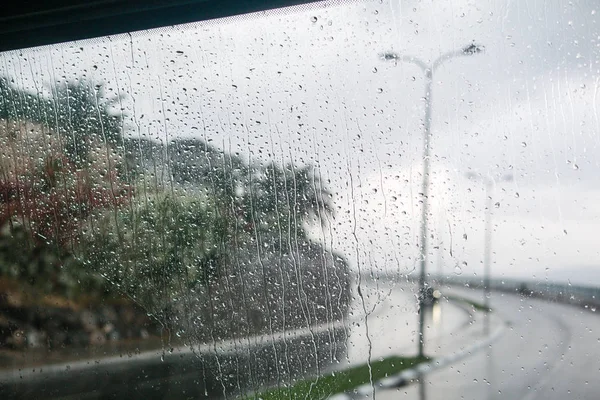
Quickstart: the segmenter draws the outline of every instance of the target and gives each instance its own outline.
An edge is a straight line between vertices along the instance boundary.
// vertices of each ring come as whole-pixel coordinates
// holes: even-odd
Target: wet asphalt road
[[[489,319],[491,333],[499,338],[455,363],[430,373],[422,380],[398,389],[376,390],[375,397],[381,399],[522,399],[526,400],[579,399],[600,399],[600,315],[590,310],[502,293],[492,293],[491,304],[494,310]],[[346,354],[337,367],[342,368],[392,355],[414,355],[416,350],[417,313],[414,288],[408,285],[384,285],[370,282],[361,286],[361,294],[354,297],[351,315],[345,324],[347,332]],[[442,300],[438,305],[428,310],[426,316],[426,353],[435,358],[459,353],[484,340],[484,314],[464,304]],[[147,383],[151,389],[163,387],[163,393],[152,392],[154,398],[176,398],[190,395],[204,386],[196,366],[190,361],[189,384],[184,384],[184,371],[173,375],[178,378],[167,384]],[[481,301],[481,291],[451,288],[443,289],[443,293]],[[225,355],[244,343],[236,342],[230,350],[226,345],[218,346],[222,367]],[[262,336],[255,339],[258,343],[270,338]],[[318,333],[320,328],[310,328],[313,335]],[[127,398],[147,398],[135,394]],[[177,361],[183,355],[172,355]],[[149,374],[147,368],[143,368],[144,374]],[[131,381],[124,377],[123,384]]]
[[[402,388],[377,391],[375,397],[382,400],[399,398],[428,400],[441,399],[512,399],[535,400],[570,399],[600,399],[600,315],[594,311],[510,294],[492,293],[491,304],[494,309],[491,331],[503,330],[499,338],[488,346],[456,363],[428,374],[423,380]],[[442,356],[482,339],[481,333],[468,332],[480,329],[474,326],[466,330],[441,346],[428,345],[427,350],[431,355]],[[446,291],[451,293],[481,301],[480,291],[450,289]]]
[[[162,349],[98,358],[85,358],[42,367],[14,368],[0,374],[0,398],[43,398],[136,399],[221,398],[241,393],[262,390],[279,382],[286,382],[298,376],[311,376],[316,372],[315,365],[319,363],[322,372],[346,368],[351,365],[362,364],[392,355],[407,355],[415,353],[417,320],[415,292],[410,286],[388,285],[364,281],[359,292],[356,284],[350,314],[345,320],[284,332],[280,332],[199,345],[193,349],[183,346],[167,352]],[[469,312],[456,304],[445,302],[436,306],[427,315],[428,326],[427,333],[428,343],[439,345],[448,338],[458,334],[471,320]]]
[[[363,296],[354,296],[351,310],[352,322],[346,325],[348,334],[346,363],[342,363],[339,367],[344,369],[348,365],[365,364],[369,359],[373,360],[394,355],[415,355],[417,350],[417,335],[418,323],[417,304],[414,287],[407,285],[391,285],[381,284],[377,285],[368,282],[361,285],[361,292]],[[426,330],[425,335],[428,344],[434,348],[440,346],[451,338],[459,334],[471,322],[471,314],[468,309],[454,302],[441,301],[433,307],[428,309],[426,316]]]

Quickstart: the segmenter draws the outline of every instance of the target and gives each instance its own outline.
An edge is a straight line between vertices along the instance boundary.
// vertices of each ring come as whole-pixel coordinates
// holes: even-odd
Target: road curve
[[[491,303],[496,317],[501,316],[508,324],[503,334],[490,345],[450,366],[430,373],[420,382],[405,387],[376,392],[376,397],[383,400],[399,398],[427,400],[436,399],[518,399],[529,400],[576,399],[600,399],[600,315],[588,309],[505,293],[492,293]],[[475,300],[482,299],[479,291],[452,288],[447,292]]]

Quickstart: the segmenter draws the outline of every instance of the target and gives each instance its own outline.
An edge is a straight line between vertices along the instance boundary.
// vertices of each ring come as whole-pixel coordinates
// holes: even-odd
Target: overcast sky
[[[481,275],[483,250],[484,184],[464,177],[468,170],[498,180],[511,174],[512,182],[498,182],[493,193],[493,275],[498,276],[561,280],[600,285],[599,243],[600,207],[600,125],[597,108],[599,83],[600,36],[596,1],[453,1],[361,1],[304,7],[38,49],[1,54],[0,74],[14,77],[19,85],[40,90],[44,84],[83,76],[104,83],[110,91],[128,95],[124,104],[130,133],[160,138],[200,136],[229,151],[238,151],[253,159],[317,164],[335,194],[337,212],[328,232],[315,231],[315,237],[348,256],[354,268],[407,272],[414,268],[418,259],[423,141],[424,83],[422,71],[410,63],[383,62],[379,54],[391,50],[420,58],[427,64],[445,52],[476,42],[485,46],[486,53],[449,60],[434,75],[432,126],[431,239],[429,272],[438,272],[440,259],[445,274]]]

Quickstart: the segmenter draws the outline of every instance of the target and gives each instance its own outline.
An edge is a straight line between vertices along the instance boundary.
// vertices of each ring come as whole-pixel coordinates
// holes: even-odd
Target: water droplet
[[[494,206],[496,207],[494,208],[499,208],[500,207],[500,203],[498,202],[496,202]]]
[[[523,142],[521,143],[522,147],[527,147],[527,143],[525,142]]]
[[[379,93],[383,93],[383,88],[378,88],[377,91]]]
[[[311,20],[312,23],[316,23],[318,20],[318,19],[316,16],[312,16],[310,20]]]
[[[518,192],[515,192],[515,198],[519,198],[520,196]]]
[[[461,275],[463,271],[462,272],[462,268],[458,265],[456,265],[454,269],[454,273],[457,275]]]
[[[372,71],[373,73],[377,73],[378,71],[379,70],[375,67],[373,67]]]

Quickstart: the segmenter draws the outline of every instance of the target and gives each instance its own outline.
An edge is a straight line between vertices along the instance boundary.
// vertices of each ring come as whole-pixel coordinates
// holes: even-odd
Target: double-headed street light
[[[483,182],[485,186],[486,203],[485,204],[485,222],[484,245],[484,256],[483,260],[484,268],[483,280],[484,300],[484,306],[486,310],[490,309],[489,303],[490,293],[491,258],[492,232],[492,214],[493,192],[496,182],[493,178],[472,172],[468,172],[464,175],[469,179]],[[499,180],[499,182],[507,182],[512,181],[513,178],[511,174],[503,175]],[[489,326],[487,317],[484,328],[485,334],[489,333]]]
[[[419,327],[418,356],[424,357],[424,317],[425,289],[427,254],[427,237],[428,231],[427,220],[429,204],[428,205],[430,158],[431,126],[432,92],[433,76],[437,69],[445,62],[456,57],[475,55],[484,51],[484,46],[473,43],[460,49],[451,51],[442,55],[429,64],[415,57],[389,52],[383,53],[381,57],[386,61],[407,62],[417,65],[423,72],[426,80],[425,93],[424,140],[422,190],[423,200],[420,235],[420,267],[419,290]]]

